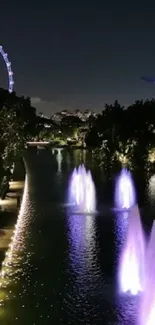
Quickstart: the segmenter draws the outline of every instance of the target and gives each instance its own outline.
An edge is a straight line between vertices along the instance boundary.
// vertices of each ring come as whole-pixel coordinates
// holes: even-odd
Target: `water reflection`
[[[81,155],[80,159],[82,164],[86,164],[86,158],[87,158],[86,154],[86,150],[84,149],[82,150],[81,151]]]
[[[109,211],[109,198],[113,197],[105,174],[103,173],[104,181],[101,180],[99,167],[95,165],[95,183],[97,184],[98,196],[108,210],[108,216],[103,210],[103,215],[72,215],[69,210],[66,218],[65,209],[61,207],[62,198],[61,193],[64,197],[69,171],[81,162],[85,162],[92,167],[92,161],[88,159],[88,154],[84,153],[84,158],[81,153],[65,149],[56,155],[51,163],[51,156],[45,153],[35,158],[35,153],[30,168],[31,203],[35,207],[34,211],[29,211],[29,195],[27,195],[23,210],[20,214],[18,231],[15,236],[16,240],[9,264],[6,268],[7,272],[1,275],[2,284],[0,293],[0,297],[3,305],[5,299],[10,299],[0,309],[0,313],[5,312],[2,321],[2,314],[0,318],[3,325],[14,324],[24,325],[35,324],[39,325],[62,324],[87,324],[91,325],[108,324],[127,325],[135,324],[137,303],[136,298],[120,297],[114,295],[114,277],[113,268],[125,239],[128,222],[128,212],[117,212],[113,217]],[[56,207],[51,199],[52,195],[45,195],[45,188],[47,193],[53,193],[54,178],[55,188],[59,188],[59,197],[60,207]],[[32,224],[28,226],[28,214],[33,220]],[[25,236],[29,236],[28,227],[31,234],[28,242]],[[48,178],[52,169],[52,178]],[[115,235],[112,229],[115,223]],[[2,270],[6,270],[4,264]],[[55,161],[59,157],[60,161]]]
[[[63,158],[62,153],[63,149],[61,148],[53,148],[52,150],[52,154],[55,156],[57,165],[57,172],[60,173],[62,172],[62,164]]]
[[[61,173],[63,168],[63,166],[64,164],[67,171],[68,169],[68,171],[72,168],[73,168],[81,164],[90,165],[90,161],[92,160],[91,155],[92,154],[85,149],[76,149],[64,148],[60,148],[54,147],[56,148],[52,148],[52,153],[56,158],[58,169],[57,168],[58,173]]]
[[[99,248],[97,243],[96,228],[96,217],[93,215],[73,215],[69,213],[68,216],[68,228],[69,250],[69,259],[70,269],[72,281],[72,287],[71,291],[72,301],[71,303],[72,307],[72,320],[77,322],[77,314],[79,318],[79,324],[84,324],[86,319],[88,320],[92,318],[93,309],[95,314],[98,308],[97,303],[97,298],[102,290],[103,292],[104,287],[100,265],[98,258],[99,256]],[[91,311],[89,310],[91,305]]]
[[[71,157],[69,153],[70,152],[67,152],[66,159],[66,164],[67,170],[70,170],[71,168]]]
[[[31,253],[26,250],[26,242],[29,235],[29,223],[30,221],[28,213],[29,207],[29,196],[28,177],[26,176],[24,189],[22,201],[21,206],[15,227],[14,233],[4,260],[2,264],[2,268],[0,274],[0,299],[1,311],[0,316],[2,316],[5,310],[3,308],[5,300],[9,300],[16,297],[12,295],[12,288],[19,283],[20,279],[24,274],[25,270],[23,269],[29,264],[29,260]],[[24,259],[24,250],[26,255],[26,259]],[[21,291],[21,296],[23,293]],[[24,267],[23,265],[24,262]]]
[[[117,299],[116,308],[117,316],[118,322],[117,320],[117,325],[138,325],[136,321],[137,321],[138,313],[139,297],[137,296],[130,296],[126,297],[118,297]]]
[[[69,215],[68,219],[69,231],[70,253],[70,260],[71,266],[74,270],[78,278],[82,273],[83,276],[83,271],[86,271],[86,275],[92,271],[92,270],[97,268],[96,251],[96,239],[95,220],[95,216],[91,215]]]
[[[56,157],[58,169],[57,170],[58,173],[61,173],[62,171],[62,162],[63,158],[62,155],[62,150],[64,149],[57,149],[57,153]]]
[[[118,259],[121,248],[124,243],[125,237],[126,239],[126,234],[127,230],[128,222],[129,211],[125,211],[121,210],[123,211],[114,211],[114,215],[115,233],[116,253]]]
[[[88,151],[86,149],[80,150],[82,149],[75,149],[77,150],[73,150],[73,161],[72,159],[73,165],[71,166],[75,166],[74,167],[79,165],[82,164],[86,165],[88,160]]]

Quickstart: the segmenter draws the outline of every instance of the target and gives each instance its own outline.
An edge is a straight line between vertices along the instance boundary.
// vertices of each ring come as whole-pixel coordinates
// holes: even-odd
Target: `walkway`
[[[24,181],[13,181],[9,183],[9,190],[4,200],[0,200],[0,213],[1,217],[0,224],[0,250],[5,250],[7,249],[11,239],[13,233],[14,227],[14,222],[12,225],[12,221],[16,218],[17,218],[18,210],[20,203],[24,186]]]

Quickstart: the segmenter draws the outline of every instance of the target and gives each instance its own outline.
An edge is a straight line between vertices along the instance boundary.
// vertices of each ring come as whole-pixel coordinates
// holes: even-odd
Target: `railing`
[[[46,146],[50,144],[50,142],[46,141],[31,141],[27,142],[27,145],[30,146]]]

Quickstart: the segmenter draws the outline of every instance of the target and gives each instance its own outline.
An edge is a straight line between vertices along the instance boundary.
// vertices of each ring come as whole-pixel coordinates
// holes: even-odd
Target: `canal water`
[[[117,266],[119,253],[124,239],[128,213],[115,213],[113,209],[114,185],[115,175],[107,176],[106,172],[98,166],[92,158],[91,153],[82,150],[66,151],[53,151],[48,149],[36,151],[27,154],[25,158],[26,170],[27,171],[23,199],[17,222],[13,239],[10,248],[2,266],[0,277],[0,324],[7,325],[50,325],[69,324],[84,325],[136,324],[138,298],[131,298],[119,297],[117,293]],[[91,169],[94,181],[97,189],[98,215],[72,215],[67,209],[67,189],[69,177],[73,168],[82,162],[86,163],[87,167]],[[145,231],[149,231],[152,223],[155,201],[155,176],[149,175],[147,180],[137,176],[136,184],[142,217],[145,225]]]

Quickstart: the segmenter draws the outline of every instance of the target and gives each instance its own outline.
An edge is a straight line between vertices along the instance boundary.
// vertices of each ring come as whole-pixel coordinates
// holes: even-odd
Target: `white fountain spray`
[[[128,209],[132,207],[136,204],[136,197],[135,190],[131,174],[127,169],[123,168],[119,176],[116,181],[115,192],[115,204],[116,208],[121,210],[124,209]]]
[[[145,284],[145,240],[141,223],[140,215],[139,210],[137,205],[130,212],[128,220],[129,220],[126,240],[120,257],[119,266],[118,278],[119,290],[121,293],[125,293],[129,292],[130,294],[135,295],[144,290]]]
[[[140,303],[139,314],[139,325],[154,325],[155,323],[155,222],[154,220],[153,224],[150,238],[147,250],[146,257],[146,274],[145,289]]]
[[[71,176],[69,187],[69,203],[70,205],[75,207],[77,211],[75,212],[86,213],[92,213],[96,211],[96,195],[95,186],[93,181],[92,176],[90,171],[86,171],[84,165],[80,165],[79,167],[74,169]]]

